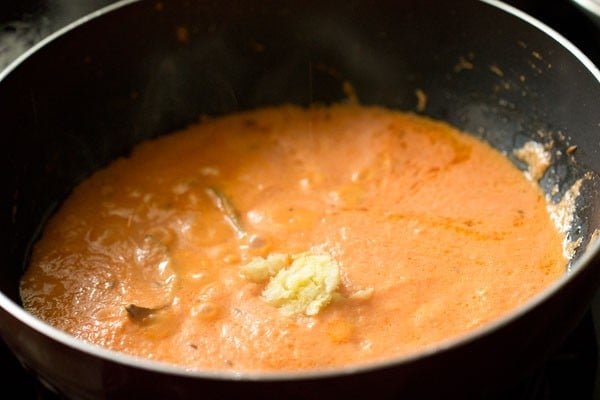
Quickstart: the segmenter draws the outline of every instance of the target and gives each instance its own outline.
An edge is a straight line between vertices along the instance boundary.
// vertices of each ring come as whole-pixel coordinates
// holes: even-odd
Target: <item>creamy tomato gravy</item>
[[[192,368],[245,371],[314,369],[361,363],[411,353],[461,335],[502,316],[540,292],[564,273],[567,261],[562,252],[562,238],[550,219],[544,193],[503,155],[477,139],[440,122],[376,107],[337,105],[326,107],[280,106],[209,119],[187,129],[139,145],[128,158],[119,159],[80,184],[51,219],[33,250],[30,266],[22,280],[21,293],[25,309],[81,339],[122,352]],[[273,254],[297,254],[309,251],[330,255],[339,267],[340,280],[336,296],[315,315],[285,314],[262,296],[267,283],[251,281],[239,271],[254,258]]]

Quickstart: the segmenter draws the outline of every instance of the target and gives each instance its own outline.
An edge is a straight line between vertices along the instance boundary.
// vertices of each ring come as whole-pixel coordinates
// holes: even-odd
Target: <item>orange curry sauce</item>
[[[543,191],[503,155],[472,136],[435,120],[376,107],[345,105],[302,107],[286,105],[207,119],[187,129],[139,145],[128,158],[119,159],[80,184],[51,219],[33,250],[30,266],[21,282],[21,296],[26,310],[81,339],[113,350],[191,368],[245,371],[270,371],[318,369],[362,363],[411,353],[468,332],[508,313],[544,289],[565,272],[567,262],[562,250],[562,238],[550,219]],[[339,267],[339,283],[334,298],[315,314],[285,313],[262,296],[267,283],[251,281],[239,271],[254,258],[276,253],[295,254],[314,251],[330,255]]]

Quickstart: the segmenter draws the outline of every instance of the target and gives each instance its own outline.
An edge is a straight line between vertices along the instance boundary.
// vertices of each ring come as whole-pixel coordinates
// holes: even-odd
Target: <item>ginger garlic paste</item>
[[[79,184],[45,226],[20,285],[24,308],[51,324],[83,340],[115,351],[193,369],[248,371],[310,370],[364,363],[412,353],[472,331],[510,312],[556,281],[566,271],[567,261],[562,249],[563,236],[549,216],[547,200],[538,185],[491,146],[440,121],[378,107],[342,105],[303,107],[284,105],[210,118],[186,129],[138,145],[129,157],[118,159]]]

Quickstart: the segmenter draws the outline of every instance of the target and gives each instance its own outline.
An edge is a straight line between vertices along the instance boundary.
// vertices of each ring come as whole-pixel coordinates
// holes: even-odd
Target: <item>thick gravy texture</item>
[[[26,310],[83,340],[125,353],[192,368],[245,371],[316,369],[362,363],[414,352],[466,333],[506,314],[544,289],[564,273],[567,261],[562,250],[562,238],[551,221],[543,192],[504,156],[484,143],[441,122],[381,108],[356,105],[298,107],[289,105],[255,110],[207,120],[182,131],[140,144],[128,158],[121,158],[80,184],[48,223],[33,252],[29,268],[21,281],[21,295]]]

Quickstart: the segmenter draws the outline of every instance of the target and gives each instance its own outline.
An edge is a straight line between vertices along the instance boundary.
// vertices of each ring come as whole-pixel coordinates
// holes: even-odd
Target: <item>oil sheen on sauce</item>
[[[439,121],[373,106],[341,105],[304,107],[284,105],[210,118],[181,131],[139,144],[129,157],[117,160],[79,184],[49,221],[33,250],[30,264],[20,284],[25,309],[78,338],[120,352],[190,368],[244,371],[274,371],[319,369],[363,363],[409,354],[463,335],[506,314],[539,293],[565,272],[567,260],[562,251],[562,237],[550,219],[543,191],[503,155],[476,138]],[[279,275],[269,269],[273,260],[284,260],[288,273],[279,287],[297,302],[273,299],[267,289]],[[265,276],[250,275],[244,269],[258,262]],[[324,264],[334,268],[319,281]],[[312,307],[294,309],[306,299]],[[302,268],[292,271],[290,265],[298,260]]]

